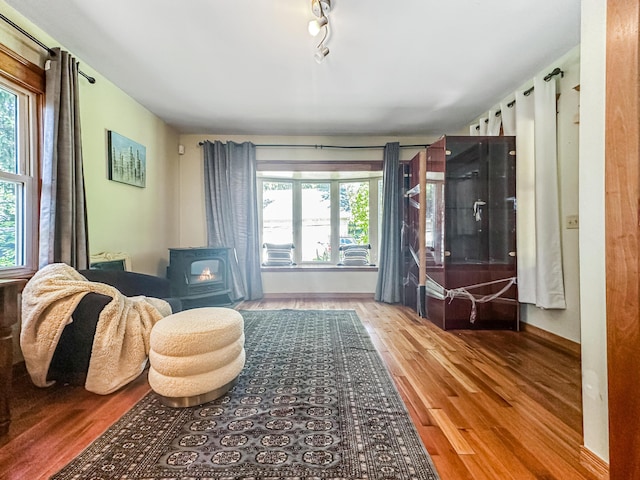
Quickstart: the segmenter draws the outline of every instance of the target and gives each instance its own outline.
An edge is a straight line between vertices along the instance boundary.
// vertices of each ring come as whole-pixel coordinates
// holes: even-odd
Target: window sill
[[[261,266],[261,272],[300,272],[302,271],[307,272],[342,272],[346,271],[353,272],[378,272],[378,266],[348,266],[324,265],[302,264],[303,265],[281,266]]]
[[[8,268],[0,271],[0,280],[23,280],[28,281],[37,271],[26,268],[17,268]]]

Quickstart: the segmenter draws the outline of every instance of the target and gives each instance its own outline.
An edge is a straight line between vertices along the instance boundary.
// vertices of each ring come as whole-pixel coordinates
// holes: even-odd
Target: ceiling
[[[333,0],[327,43],[330,53],[320,65],[313,58],[319,39],[308,34],[306,25],[313,17],[310,0],[55,0],[5,0],[81,60],[182,133],[312,135],[434,135],[459,130],[579,43],[581,0]]]

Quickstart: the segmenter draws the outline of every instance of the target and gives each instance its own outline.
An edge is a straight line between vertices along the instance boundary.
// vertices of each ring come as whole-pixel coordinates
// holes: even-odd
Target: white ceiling
[[[331,52],[322,65],[312,59],[318,40],[307,33],[307,22],[312,19],[311,0],[5,0],[79,58],[182,133],[321,135],[436,135],[463,127],[579,43],[581,0],[333,0],[327,44]]]

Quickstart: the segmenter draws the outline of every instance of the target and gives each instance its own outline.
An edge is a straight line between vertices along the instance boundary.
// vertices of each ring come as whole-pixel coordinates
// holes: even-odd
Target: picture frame
[[[108,178],[113,181],[144,188],[146,185],[146,147],[124,136],[113,131],[108,130]]]

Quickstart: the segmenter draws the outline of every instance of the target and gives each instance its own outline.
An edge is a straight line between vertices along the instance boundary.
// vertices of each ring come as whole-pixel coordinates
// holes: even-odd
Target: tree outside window
[[[369,182],[340,183],[341,210],[340,215],[341,226],[340,228],[341,236],[341,244],[369,244]]]
[[[8,178],[0,178],[0,267],[13,267],[19,264],[17,242],[19,235],[19,226],[17,210],[20,190],[18,183],[12,181]],[[17,95],[0,87],[0,172],[11,174],[17,174],[17,134],[16,129],[17,107]]]

